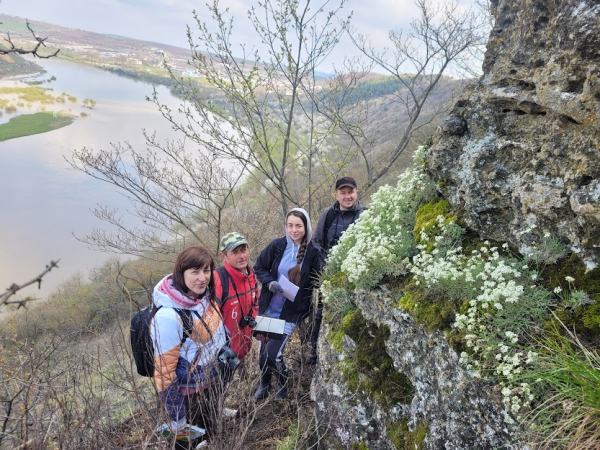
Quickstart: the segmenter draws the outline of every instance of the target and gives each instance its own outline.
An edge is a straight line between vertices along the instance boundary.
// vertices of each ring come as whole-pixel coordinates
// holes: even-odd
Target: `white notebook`
[[[284,333],[285,321],[280,319],[276,319],[263,316],[257,316],[256,319],[257,325],[253,329],[253,334],[262,334],[270,338],[275,339],[282,339]]]

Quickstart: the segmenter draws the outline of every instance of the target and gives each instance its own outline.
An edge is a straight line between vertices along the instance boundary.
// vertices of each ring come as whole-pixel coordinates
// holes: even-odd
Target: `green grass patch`
[[[578,337],[564,324],[558,322],[555,329],[548,332],[539,342],[538,350],[540,355],[534,368],[523,375],[524,381],[536,385],[539,392],[540,404],[528,417],[529,424],[534,426],[541,438],[540,448],[597,449],[600,438],[600,355],[597,351],[587,348]]]
[[[16,94],[20,100],[27,102],[39,102],[43,104],[52,104],[55,102],[55,98],[51,95],[48,94],[49,89],[47,89],[35,86],[29,87],[0,87],[0,95],[7,95]]]
[[[71,124],[73,121],[73,117],[66,115],[57,115],[56,118],[52,112],[40,112],[40,113],[21,115],[13,118],[7,123],[0,125],[0,141],[26,136],[43,133],[58,129]]]

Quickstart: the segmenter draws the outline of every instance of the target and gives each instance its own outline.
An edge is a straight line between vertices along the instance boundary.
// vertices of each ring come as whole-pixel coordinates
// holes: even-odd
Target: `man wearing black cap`
[[[317,243],[326,253],[336,244],[343,233],[350,225],[356,221],[365,208],[359,203],[358,196],[358,189],[355,180],[351,177],[342,177],[336,181],[334,197],[335,195],[336,203],[331,207],[324,210],[321,214],[315,231],[313,237],[313,241]],[[319,297],[318,307],[315,313],[311,334],[312,354],[307,357],[307,362],[314,364],[317,358],[316,353],[317,342],[322,318],[322,302]]]
[[[321,213],[313,238],[313,241],[319,244],[321,248],[327,252],[335,245],[345,230],[357,219],[364,209],[360,204],[358,200],[358,191],[356,183],[354,179],[350,177],[344,177],[337,180],[334,193],[336,200],[335,204]]]

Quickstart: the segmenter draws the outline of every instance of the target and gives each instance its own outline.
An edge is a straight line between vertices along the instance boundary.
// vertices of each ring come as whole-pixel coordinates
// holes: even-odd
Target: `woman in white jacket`
[[[200,246],[192,246],[181,252],[176,261],[173,273],[162,279],[154,289],[153,300],[156,311],[150,327],[154,349],[155,366],[154,378],[159,396],[163,402],[170,421],[158,428],[158,432],[165,435],[174,435],[177,440],[193,440],[199,437],[210,422],[210,393],[220,382],[217,358],[227,342],[227,336],[219,310],[214,298],[213,259],[208,251]],[[188,337],[186,323],[191,325],[191,333]]]

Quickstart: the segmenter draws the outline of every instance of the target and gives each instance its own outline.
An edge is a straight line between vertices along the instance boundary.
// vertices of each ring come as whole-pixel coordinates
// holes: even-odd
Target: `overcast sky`
[[[97,32],[114,34],[179,46],[187,47],[186,25],[193,25],[192,11],[195,9],[201,17],[206,17],[206,0],[193,1],[189,0],[1,0],[0,12],[33,20],[37,20],[79,29]],[[388,30],[407,27],[412,17],[416,15],[414,0],[349,0],[344,10],[346,15],[353,11],[354,15],[352,22],[359,31],[370,36],[373,41],[381,46],[386,45]],[[246,21],[247,11],[250,6],[257,5],[257,0],[221,0],[221,4],[228,7],[235,18],[236,42],[253,43],[250,27]],[[330,63],[341,64],[344,55],[351,55],[354,51],[350,42],[346,38],[330,59]],[[460,4],[468,7],[474,0],[459,0]],[[431,0],[436,3],[442,0]],[[322,66],[320,70],[328,70]]]

